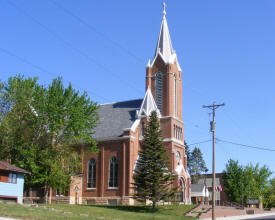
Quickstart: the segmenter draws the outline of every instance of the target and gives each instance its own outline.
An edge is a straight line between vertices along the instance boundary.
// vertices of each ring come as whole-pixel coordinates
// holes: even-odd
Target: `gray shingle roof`
[[[99,140],[102,139],[122,137],[123,135],[123,130],[127,128],[130,128],[136,118],[136,112],[140,107],[142,103],[142,99],[138,99],[136,100],[132,100],[126,101],[107,104],[100,105],[99,108],[98,112],[99,116],[99,123],[97,127],[95,129],[95,133],[93,136],[94,138]]]
[[[194,193],[203,192],[204,186],[204,184],[191,184],[191,192]]]
[[[0,161],[0,170],[11,171],[16,173],[31,174],[30,172],[23,169],[10,164],[11,163],[9,163],[5,161]]]

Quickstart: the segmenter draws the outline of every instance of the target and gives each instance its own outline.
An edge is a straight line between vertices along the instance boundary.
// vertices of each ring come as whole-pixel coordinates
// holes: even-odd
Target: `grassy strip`
[[[40,205],[38,208],[34,207],[29,207],[16,204],[12,204],[0,203],[0,217],[9,217],[21,219],[35,219],[33,220],[48,219],[88,219],[121,220],[133,220],[140,219],[145,220],[149,219],[170,220],[175,220],[179,219],[184,220],[189,220],[193,218],[183,216],[183,214],[194,207],[190,205],[175,205],[159,206],[158,211],[152,212],[151,208],[147,206],[99,206],[77,205],[62,205],[64,204]]]

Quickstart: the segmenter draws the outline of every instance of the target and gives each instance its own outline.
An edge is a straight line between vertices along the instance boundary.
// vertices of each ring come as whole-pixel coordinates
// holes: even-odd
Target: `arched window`
[[[112,157],[110,160],[109,169],[109,187],[118,187],[118,161],[116,157]]]
[[[162,73],[157,73],[156,76],[155,81],[156,85],[155,94],[155,98],[157,106],[161,113],[162,113],[162,98],[163,88]]]
[[[177,151],[176,154],[176,159],[178,166],[180,164],[181,156],[179,151]]]
[[[146,123],[142,122],[141,127],[141,136],[144,136],[145,134],[145,124]]]
[[[92,158],[91,158],[88,163],[88,174],[87,187],[90,188],[96,188],[96,160]]]
[[[175,74],[174,77],[174,116],[177,117],[177,79]]]
[[[137,166],[138,168],[139,159],[140,159],[139,155],[138,155],[137,159],[134,165],[133,173],[135,173]]]

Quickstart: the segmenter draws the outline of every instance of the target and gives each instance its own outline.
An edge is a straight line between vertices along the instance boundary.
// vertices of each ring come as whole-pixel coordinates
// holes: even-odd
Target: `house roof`
[[[205,183],[207,187],[212,187],[212,177],[210,178],[201,178],[198,180],[198,184],[204,184]],[[220,181],[220,179],[218,178],[215,179],[215,184],[216,186],[221,184]]]
[[[207,197],[209,196],[209,192],[207,188],[206,189],[204,184],[191,184],[191,197],[195,197],[200,196]]]
[[[141,106],[143,99],[135,99],[137,100],[132,100],[113,103],[104,104],[99,106],[98,112],[99,116],[99,123],[95,130],[93,137],[98,140],[115,138],[124,136],[123,135],[123,130],[131,127],[131,126],[134,122],[136,119],[136,110],[139,110]]]
[[[22,169],[10,164],[10,163],[4,161],[0,161],[0,170],[11,171],[16,173],[31,174],[30,172],[23,169]]]
[[[203,192],[204,188],[204,184],[191,184],[191,192],[194,193]]]

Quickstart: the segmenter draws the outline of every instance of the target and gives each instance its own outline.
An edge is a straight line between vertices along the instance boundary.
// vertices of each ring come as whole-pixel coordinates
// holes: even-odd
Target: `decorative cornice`
[[[183,142],[174,138],[166,138],[162,140],[164,141],[162,142],[174,142],[180,145],[182,145],[183,148],[185,146]]]
[[[184,124],[184,122],[180,120],[173,116],[164,116],[159,119],[162,119],[173,118],[175,120],[183,124]]]

